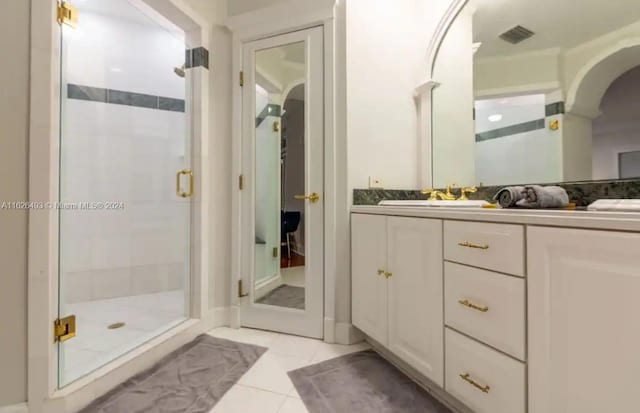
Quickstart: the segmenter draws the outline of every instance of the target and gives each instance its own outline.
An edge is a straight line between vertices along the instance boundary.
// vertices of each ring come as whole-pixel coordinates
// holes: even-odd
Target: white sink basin
[[[380,201],[378,205],[381,206],[395,206],[418,207],[441,207],[464,208],[481,208],[485,205],[489,205],[487,201],[479,200],[451,201],[445,200],[437,200],[433,201],[429,200],[388,200],[384,201]]]

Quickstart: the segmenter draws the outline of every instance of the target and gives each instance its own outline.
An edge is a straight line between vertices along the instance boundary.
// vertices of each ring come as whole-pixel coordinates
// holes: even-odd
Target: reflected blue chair
[[[301,217],[301,213],[298,211],[281,211],[281,247],[286,247],[286,255],[289,262],[291,259],[291,234],[297,231],[300,223]]]

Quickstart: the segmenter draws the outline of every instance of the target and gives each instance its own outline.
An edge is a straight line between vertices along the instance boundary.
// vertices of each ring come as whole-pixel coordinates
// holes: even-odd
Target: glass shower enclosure
[[[59,214],[59,318],[75,316],[75,336],[58,343],[59,387],[63,387],[188,319],[190,304],[190,235],[193,176],[190,169],[191,155],[190,76],[185,66],[185,34],[138,0],[83,0],[73,4],[78,13],[75,27],[63,25],[61,43],[61,88]]]

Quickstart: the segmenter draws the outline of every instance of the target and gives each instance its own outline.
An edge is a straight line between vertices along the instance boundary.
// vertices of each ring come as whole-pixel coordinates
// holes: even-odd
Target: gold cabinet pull
[[[382,269],[378,269],[377,272],[378,275],[381,276],[379,275],[384,275],[385,273],[386,272]]]
[[[463,373],[465,374],[460,374],[460,377],[465,381],[472,385],[484,393],[489,393],[490,389],[490,385],[482,385],[477,382],[471,378],[469,373]]]
[[[386,279],[387,277],[387,279],[393,276],[393,273],[389,272],[385,272],[384,275]]]
[[[309,195],[294,195],[294,198],[298,200],[308,200],[312,203],[315,203],[319,201],[320,197],[318,193],[314,192]]]
[[[464,306],[481,312],[484,313],[488,312],[489,308],[488,306],[480,306],[473,303],[466,299],[464,300],[459,300],[458,303]]]
[[[177,172],[176,177],[176,192],[177,196],[184,198],[191,197],[194,191],[194,185],[193,172],[188,169],[184,169]],[[188,192],[181,191],[181,178],[182,174],[188,176],[189,180],[189,188]]]
[[[489,245],[480,245],[471,243],[467,241],[463,242],[458,243],[459,246],[464,247],[478,249],[485,250],[489,249]]]

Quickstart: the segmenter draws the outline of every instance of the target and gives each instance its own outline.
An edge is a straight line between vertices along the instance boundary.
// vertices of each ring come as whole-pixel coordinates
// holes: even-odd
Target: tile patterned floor
[[[328,344],[318,340],[252,329],[233,329],[224,327],[209,331],[211,336],[268,347],[268,350],[232,389],[228,391],[210,413],[308,413],[305,407],[287,374],[288,371],[357,351],[368,349],[370,345],[363,343],[350,346],[332,344]]]

